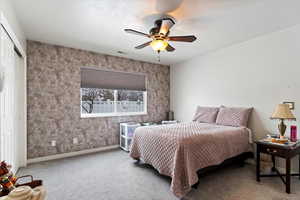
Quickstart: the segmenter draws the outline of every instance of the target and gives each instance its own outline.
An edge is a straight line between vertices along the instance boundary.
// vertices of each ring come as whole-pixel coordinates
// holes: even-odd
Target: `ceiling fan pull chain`
[[[160,62],[160,50],[156,51],[158,52],[158,62]]]

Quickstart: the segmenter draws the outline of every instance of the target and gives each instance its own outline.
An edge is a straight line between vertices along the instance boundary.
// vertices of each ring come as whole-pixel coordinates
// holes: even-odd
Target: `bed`
[[[171,190],[175,196],[180,198],[184,196],[191,190],[192,186],[198,182],[198,178],[197,171],[204,168],[220,164],[226,160],[250,151],[251,135],[251,131],[245,127],[239,127],[219,125],[212,123],[204,123],[197,121],[182,123],[175,124],[141,127],[137,128],[134,135],[131,148],[130,155],[133,159],[140,160],[154,167],[160,174],[168,176],[172,178],[171,185]]]

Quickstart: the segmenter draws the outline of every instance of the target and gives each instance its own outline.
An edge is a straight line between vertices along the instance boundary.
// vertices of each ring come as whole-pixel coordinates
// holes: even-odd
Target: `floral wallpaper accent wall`
[[[132,121],[159,121],[165,119],[170,106],[170,67],[162,65],[142,62],[124,58],[99,54],[92,52],[41,43],[33,41],[28,41],[27,48],[28,57],[27,76],[28,127],[28,158],[34,158],[89,149],[119,144],[119,122]],[[128,72],[137,72],[146,73],[147,77],[148,105],[148,115],[138,116],[94,118],[80,118],[80,67],[93,67],[101,69],[114,70]],[[73,145],[73,137],[78,138],[79,144]],[[51,141],[56,139],[56,147],[51,147]]]

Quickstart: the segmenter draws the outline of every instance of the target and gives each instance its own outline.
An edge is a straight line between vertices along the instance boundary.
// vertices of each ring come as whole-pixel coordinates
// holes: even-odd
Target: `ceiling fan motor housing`
[[[151,35],[155,35],[159,33],[160,28],[158,27],[154,27],[150,29],[149,34]]]
[[[163,18],[155,21],[155,27],[154,27],[151,29],[150,29],[149,33],[152,35],[160,34],[166,36],[168,35],[170,27],[171,28],[174,24],[175,26],[175,21],[172,19],[168,17],[167,18]]]

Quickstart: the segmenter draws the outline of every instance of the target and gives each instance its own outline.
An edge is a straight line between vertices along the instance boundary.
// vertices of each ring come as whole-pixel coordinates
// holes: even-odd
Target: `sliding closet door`
[[[26,84],[25,72],[26,74],[25,66],[25,62],[24,58],[15,53],[15,57],[14,55],[15,61],[15,85],[16,83],[15,92],[15,102],[16,126],[15,133],[16,131],[17,152],[16,159],[17,157],[16,166],[24,166],[26,165],[27,157],[26,150],[27,146],[26,133]]]
[[[15,171],[19,168],[18,164],[17,133],[17,129],[18,125],[17,122],[16,93],[17,95],[16,67],[15,58],[16,54],[14,50],[14,46],[11,40],[1,26],[1,48],[0,52],[1,56],[0,64],[1,70],[4,75],[4,79],[2,89],[0,93],[0,98],[1,128],[0,147],[1,155],[0,159],[5,161],[13,165],[13,171]]]

